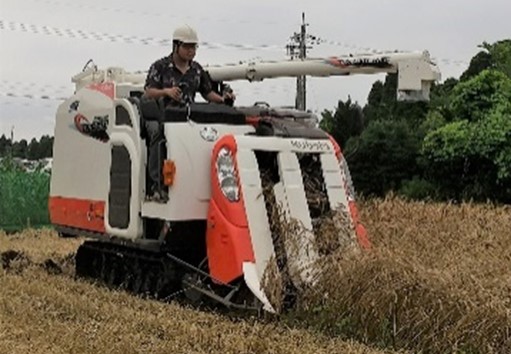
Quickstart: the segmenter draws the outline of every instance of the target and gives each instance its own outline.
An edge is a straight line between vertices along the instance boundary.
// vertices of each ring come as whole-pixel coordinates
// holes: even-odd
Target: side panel
[[[105,124],[105,129],[113,117],[113,104],[112,99],[103,93],[93,89],[83,89],[60,105],[57,111],[54,136],[53,159],[50,188],[49,208],[51,222],[56,225],[72,227],[99,232],[105,232],[104,221],[104,210],[108,192],[109,148],[107,141],[108,130],[103,131],[104,135],[92,133],[90,127],[93,122]]]
[[[60,225],[103,233],[105,232],[104,221],[104,213],[105,203],[102,201],[97,201],[81,199],[58,197],[49,197],[49,209],[51,217],[51,223],[55,225]]]
[[[49,208],[52,224],[94,231],[131,239],[142,236],[142,223],[139,213],[140,209],[141,187],[145,180],[144,165],[145,145],[141,143],[138,113],[130,102],[124,99],[117,100],[111,99],[114,88],[111,83],[82,89],[58,107],[56,120]]]

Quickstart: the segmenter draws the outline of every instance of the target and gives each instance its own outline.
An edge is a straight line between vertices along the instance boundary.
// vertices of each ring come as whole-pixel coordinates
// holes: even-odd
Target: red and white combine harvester
[[[163,296],[181,291],[194,300],[209,299],[233,308],[261,308],[270,312],[276,311],[263,285],[266,270],[272,266],[280,270],[291,264],[301,269],[299,277],[292,277],[296,290],[314,282],[314,273],[306,268],[321,256],[314,243],[317,221],[325,212],[341,209],[347,210],[351,224],[348,234],[339,234],[339,238],[361,247],[369,246],[365,230],[358,219],[348,167],[338,145],[329,135],[317,127],[317,118],[308,112],[257,105],[250,107],[233,107],[217,104],[193,103],[178,107],[162,107],[155,101],[142,98],[145,73],[129,73],[119,68],[98,69],[93,67],[75,76],[76,93],[59,106],[56,121],[49,207],[52,223],[61,234],[89,237],[76,254],[76,271],[80,275],[102,279],[110,284],[127,288],[135,292]],[[428,100],[430,84],[439,79],[439,72],[427,53],[411,52],[345,56],[331,58],[210,66],[205,68],[216,83],[240,80],[255,81],[275,77],[322,76],[385,73],[398,73],[398,98],[413,100]],[[163,179],[169,198],[164,204],[146,198],[147,140],[144,127],[147,120],[159,121],[164,136],[165,154],[161,156]],[[298,252],[278,247],[269,209],[276,202],[287,219],[299,222],[307,232],[300,236]],[[324,203],[312,203],[308,197],[313,194],[322,196]],[[278,259],[284,259],[289,265],[276,264]],[[312,177],[318,183],[307,183]]]

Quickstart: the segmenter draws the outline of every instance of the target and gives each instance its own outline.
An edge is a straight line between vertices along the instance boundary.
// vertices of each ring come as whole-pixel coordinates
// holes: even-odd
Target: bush
[[[359,137],[352,138],[348,141],[345,151],[345,155],[349,165],[355,187],[361,194],[368,196],[382,196],[390,191],[399,189],[403,180],[411,179],[418,172],[417,159],[420,142],[415,131],[404,121],[373,121],[369,125]]]
[[[403,182],[397,194],[409,200],[433,200],[437,199],[438,195],[438,191],[434,184],[426,180],[416,177],[415,176],[412,180],[408,180]]]

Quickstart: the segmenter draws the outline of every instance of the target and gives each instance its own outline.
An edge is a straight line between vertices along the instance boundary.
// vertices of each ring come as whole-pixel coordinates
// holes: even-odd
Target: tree
[[[496,69],[511,78],[511,39],[505,39],[492,44],[485,42],[482,45],[483,48],[487,50],[490,54],[492,59],[492,68]]]
[[[352,103],[350,96],[346,102],[339,100],[335,113],[327,110],[322,113],[322,119],[320,123],[320,127],[330,133],[344,150],[347,141],[351,137],[360,135],[364,126],[364,118],[361,107],[356,102]]]
[[[511,100],[511,93],[510,78],[500,71],[494,70],[484,70],[477,76],[467,81],[459,83],[453,90],[450,100],[450,110],[453,116],[458,120],[465,119],[469,121],[477,121],[485,118],[500,104],[508,104]]]
[[[28,146],[27,157],[30,160],[37,160],[41,158],[42,158],[42,156],[39,142],[34,138],[33,138]]]
[[[449,108],[454,120],[429,132],[423,141],[422,152],[428,173],[441,188],[447,197],[459,199],[470,198],[481,200],[489,198],[508,202],[511,201],[511,79],[505,73],[492,69],[487,69],[470,79],[457,85],[451,95],[451,103]]]
[[[387,74],[384,83],[378,81],[374,83],[368,97],[368,104],[362,109],[367,123],[377,120],[392,120],[399,121],[404,120],[415,126],[419,125],[427,114],[429,107],[428,102],[406,102],[397,100],[397,74]]]
[[[460,77],[460,81],[465,81],[476,76],[481,72],[486,69],[492,68],[492,57],[490,53],[486,51],[481,51],[475,55],[471,60],[468,68],[464,71]]]
[[[428,113],[426,116],[426,120],[433,112],[436,114],[440,114],[446,122],[452,121],[453,119],[450,110],[451,94],[454,88],[459,82],[456,78],[447,78],[443,83],[439,84],[433,84],[431,88],[430,103],[430,108]]]
[[[428,114],[429,104],[424,102],[401,102],[397,100],[397,74],[388,74],[384,82],[378,81],[374,83],[368,97],[368,102],[363,110],[367,127],[357,139],[350,139],[347,144],[345,154],[347,155],[356,189],[366,194],[381,196],[391,190],[396,190],[400,188],[403,182],[420,173],[417,161],[422,137],[420,128]]]
[[[12,145],[10,139],[6,139],[8,138],[3,134],[2,135],[0,138],[0,157],[7,156],[10,151]]]
[[[26,158],[27,156],[28,145],[26,140],[24,139],[23,139],[18,142],[14,142],[12,147],[12,151],[13,157],[22,158]]]
[[[460,76],[460,81],[466,81],[476,76],[484,70],[487,69],[494,69],[503,73],[511,78],[511,39],[505,39],[491,44],[484,42],[478,47],[483,49],[472,58],[468,69]]]
[[[53,144],[54,138],[47,135],[43,135],[40,140],[40,152],[41,158],[45,158],[52,157],[53,148]]]
[[[413,130],[406,121],[373,121],[367,127],[359,137],[352,138],[348,141],[345,152],[355,186],[362,194],[381,196],[391,190],[399,189],[403,181],[410,179],[418,172],[417,159],[420,143]]]

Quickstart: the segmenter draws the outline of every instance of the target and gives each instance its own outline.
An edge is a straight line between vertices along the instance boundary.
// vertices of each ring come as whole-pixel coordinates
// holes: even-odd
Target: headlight
[[[227,199],[232,202],[239,200],[239,192],[238,181],[235,173],[234,162],[231,151],[227,148],[223,147],[225,148],[221,148],[217,156],[216,165],[218,181],[219,181],[220,188]]]

